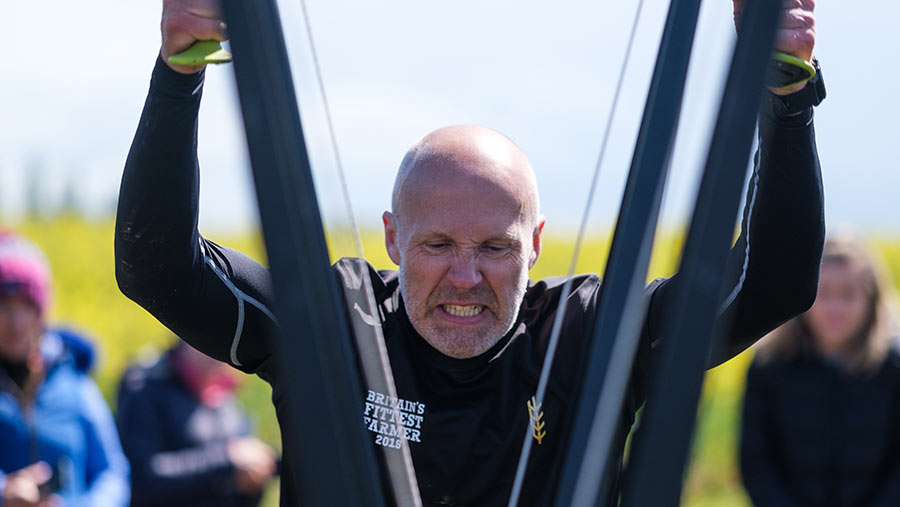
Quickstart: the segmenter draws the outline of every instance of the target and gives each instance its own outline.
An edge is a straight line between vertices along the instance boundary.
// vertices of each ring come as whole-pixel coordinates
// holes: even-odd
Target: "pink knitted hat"
[[[45,256],[39,247],[23,237],[14,233],[0,229],[0,298],[15,295],[23,295],[35,304],[43,316],[48,305],[50,297],[50,285],[51,277],[48,263]]]

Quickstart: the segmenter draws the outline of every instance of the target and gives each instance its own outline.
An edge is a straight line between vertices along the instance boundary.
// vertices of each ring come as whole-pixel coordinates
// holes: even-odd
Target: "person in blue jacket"
[[[127,505],[129,501],[129,466],[121,448],[112,415],[99,390],[88,374],[93,361],[93,347],[87,340],[67,330],[48,330],[45,320],[50,291],[50,271],[43,253],[32,243],[17,234],[0,231],[0,507],[53,506],[115,507]]]

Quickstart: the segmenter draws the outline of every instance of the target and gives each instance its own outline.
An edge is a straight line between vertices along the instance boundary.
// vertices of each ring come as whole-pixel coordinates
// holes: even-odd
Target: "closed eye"
[[[449,247],[451,245],[447,242],[441,242],[438,241],[434,242],[428,242],[424,244],[425,247],[432,250],[443,250]]]
[[[509,245],[491,244],[485,244],[481,246],[481,250],[486,253],[492,255],[503,254],[509,251],[510,249]]]

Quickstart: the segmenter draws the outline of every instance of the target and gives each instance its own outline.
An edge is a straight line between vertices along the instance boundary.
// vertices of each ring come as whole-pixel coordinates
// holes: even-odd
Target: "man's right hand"
[[[162,38],[161,57],[171,69],[183,74],[191,74],[200,71],[204,66],[191,66],[173,65],[168,62],[168,57],[185,50],[198,40],[213,40],[222,41],[227,40],[226,26],[222,16],[219,0],[164,0],[161,26]]]

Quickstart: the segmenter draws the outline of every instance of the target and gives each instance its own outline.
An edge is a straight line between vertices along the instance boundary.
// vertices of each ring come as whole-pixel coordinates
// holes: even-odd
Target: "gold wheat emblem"
[[[534,396],[529,400],[527,401],[527,405],[532,433],[533,438],[538,441],[539,446],[542,442],[542,440],[546,434],[546,430],[542,430],[545,426],[545,421],[543,421],[543,412],[541,409],[541,405],[537,404]]]

